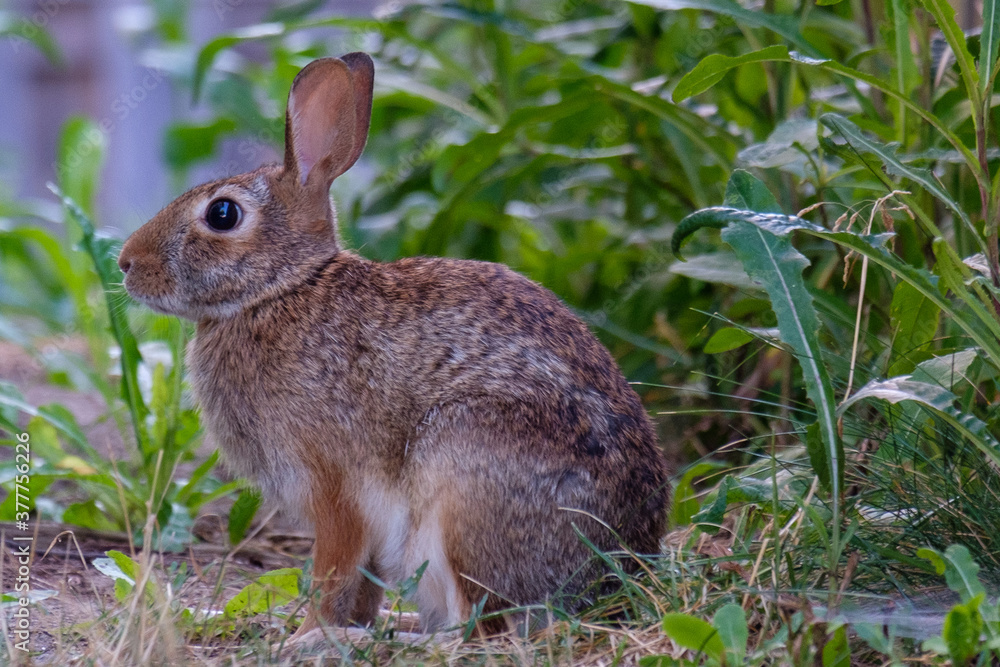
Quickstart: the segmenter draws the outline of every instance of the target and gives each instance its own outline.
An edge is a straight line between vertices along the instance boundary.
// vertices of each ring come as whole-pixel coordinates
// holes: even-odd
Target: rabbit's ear
[[[309,181],[325,183],[327,190],[334,179],[352,166],[361,154],[366,142],[370,123],[374,68],[371,58],[363,53],[351,53],[339,58],[323,58],[312,62],[302,69],[293,82],[287,106],[285,168],[288,173],[294,174],[300,184],[305,185]]]

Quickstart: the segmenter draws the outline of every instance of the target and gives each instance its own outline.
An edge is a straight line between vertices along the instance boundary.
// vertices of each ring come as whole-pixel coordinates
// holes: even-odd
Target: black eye
[[[219,231],[223,231],[230,230],[238,224],[242,216],[242,212],[239,206],[234,201],[227,199],[220,199],[215,201],[209,206],[206,217],[207,224],[213,229]]]

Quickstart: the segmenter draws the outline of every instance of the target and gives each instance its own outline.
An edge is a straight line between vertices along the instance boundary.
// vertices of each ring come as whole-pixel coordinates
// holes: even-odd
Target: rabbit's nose
[[[123,254],[118,257],[118,265],[121,270],[123,274],[127,274],[131,266],[131,260]]]

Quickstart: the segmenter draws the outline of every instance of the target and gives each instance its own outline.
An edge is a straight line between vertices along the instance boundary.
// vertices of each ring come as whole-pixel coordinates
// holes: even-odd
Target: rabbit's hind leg
[[[612,546],[611,534],[587,515],[600,515],[606,502],[590,471],[562,453],[549,441],[552,431],[539,433],[522,425],[532,423],[531,406],[450,405],[441,409],[410,449],[411,481],[425,501],[416,503],[406,560],[410,573],[425,561],[429,564],[418,586],[417,599],[425,628],[452,627],[467,620],[474,607],[485,599],[482,615],[518,606],[568,602],[597,574],[594,555],[577,535],[575,525],[603,550]],[[508,619],[496,616],[479,624],[482,631],[492,633],[508,629]],[[520,628],[526,614],[518,613],[509,618]],[[519,409],[524,418],[516,427],[509,422]]]

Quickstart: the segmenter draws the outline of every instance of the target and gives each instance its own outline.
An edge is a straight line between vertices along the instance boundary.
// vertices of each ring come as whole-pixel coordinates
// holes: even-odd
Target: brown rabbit
[[[126,241],[119,259],[129,294],[152,309],[197,321],[197,335],[188,352],[190,375],[208,427],[234,471],[258,482],[265,493],[310,521],[315,529],[314,572],[323,589],[319,613],[333,624],[370,623],[378,611],[383,591],[362,574],[362,568],[389,582],[400,582],[427,564],[415,592],[423,628],[430,630],[461,624],[485,596],[484,612],[553,600],[568,603],[605,571],[575,528],[602,550],[619,549],[621,542],[639,553],[657,553],[664,526],[668,492],[667,470],[647,414],[606,349],[552,293],[499,264],[438,258],[411,258],[377,264],[341,248],[329,192],[332,181],[356,161],[368,139],[374,69],[367,54],[354,53],[310,62],[296,77],[288,99],[285,162],[199,186],[176,199]],[[300,633],[317,621],[311,613]]]

